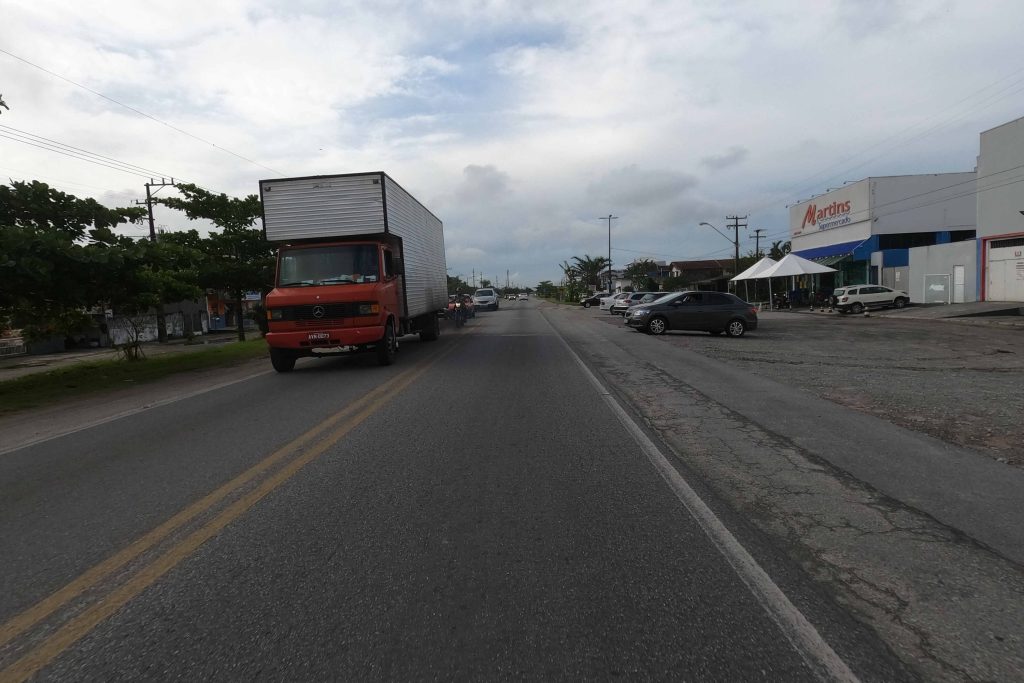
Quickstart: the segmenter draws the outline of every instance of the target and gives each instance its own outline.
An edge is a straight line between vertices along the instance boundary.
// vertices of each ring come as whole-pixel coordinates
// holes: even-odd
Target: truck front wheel
[[[397,341],[394,330],[394,323],[389,320],[385,328],[385,332],[383,337],[377,346],[377,360],[379,365],[386,366],[393,364],[397,351]]]
[[[275,348],[270,348],[270,356],[272,365],[275,370],[280,373],[285,373],[293,370],[297,359],[296,355],[292,352],[288,350]]]

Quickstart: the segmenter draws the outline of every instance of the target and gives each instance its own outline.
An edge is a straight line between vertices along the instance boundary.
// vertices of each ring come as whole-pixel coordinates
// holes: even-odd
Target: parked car
[[[656,300],[631,307],[625,315],[625,324],[645,333],[659,335],[671,330],[707,331],[714,335],[725,333],[734,337],[740,337],[748,330],[754,330],[757,326],[757,312],[754,306],[734,295],[721,292],[688,291],[666,295]]]
[[[624,314],[629,307],[642,303],[646,303],[665,295],[665,293],[653,292],[633,292],[627,296],[613,303],[609,311],[614,314]]]
[[[620,292],[600,299],[599,306],[599,310],[608,311],[614,302],[627,296],[631,293],[625,292]]]
[[[477,289],[473,296],[474,304],[476,307],[485,308],[492,311],[498,310],[499,304],[499,298],[497,293],[494,289],[488,288]]]
[[[580,305],[585,308],[588,308],[595,305],[599,305],[601,299],[605,297],[609,297],[611,293],[605,292],[597,293],[587,297],[582,298],[580,301]]]
[[[833,293],[835,304],[840,313],[850,313],[859,314],[868,308],[879,308],[888,307],[903,308],[909,301],[909,297],[906,292],[877,285],[857,285],[837,288]]]

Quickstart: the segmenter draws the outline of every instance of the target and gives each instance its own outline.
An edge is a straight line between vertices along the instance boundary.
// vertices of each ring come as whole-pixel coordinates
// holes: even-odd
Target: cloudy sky
[[[258,180],[275,177],[385,170],[444,220],[449,272],[532,285],[543,279],[560,280],[559,263],[576,255],[607,255],[607,223],[598,218],[612,213],[612,257],[618,266],[635,259],[730,258],[731,243],[699,222],[725,227],[725,215],[748,215],[749,229],[762,228],[770,240],[787,239],[788,204],[864,176],[973,170],[981,131],[1024,115],[1024,4],[1017,0],[560,1],[451,0],[351,2],[307,0],[150,3],[0,0],[0,93],[10,110],[0,109],[0,174],[6,179],[40,179],[64,191],[123,206],[143,197],[146,177],[167,175],[237,196],[258,193]],[[45,149],[55,142],[107,158],[106,167]],[[169,231],[192,227],[182,214],[161,210],[156,220]],[[116,161],[142,168],[136,172],[115,171]],[[754,242],[741,234],[743,252]]]

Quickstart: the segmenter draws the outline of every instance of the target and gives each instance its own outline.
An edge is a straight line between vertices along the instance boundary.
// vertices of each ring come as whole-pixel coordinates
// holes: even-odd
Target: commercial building
[[[1024,118],[1020,118],[981,133],[977,172],[977,219],[979,278],[981,300],[992,301],[1024,302]]]
[[[1024,117],[982,132],[976,169],[972,172],[866,178],[789,207],[792,252],[838,269],[837,273],[816,283],[823,289],[849,284],[879,284],[907,291],[914,303],[953,303],[983,301],[1023,302],[1024,294]]]
[[[791,248],[793,253],[837,269],[838,273],[821,276],[817,284],[822,290],[852,284],[879,284],[911,292],[910,252],[912,248],[964,243],[973,245],[976,235],[975,172],[876,177],[862,179],[790,207]]]

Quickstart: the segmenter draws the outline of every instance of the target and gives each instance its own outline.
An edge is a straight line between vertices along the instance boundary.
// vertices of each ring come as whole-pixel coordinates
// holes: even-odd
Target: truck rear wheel
[[[292,352],[288,350],[275,348],[270,348],[270,356],[272,365],[275,370],[280,373],[285,373],[293,370],[297,359],[296,355]]]
[[[439,338],[440,332],[440,328],[438,319],[436,315],[431,315],[430,319],[420,331],[419,336],[421,341],[435,341]]]
[[[384,335],[377,347],[377,360],[379,365],[386,366],[393,364],[397,351],[397,341],[394,330],[394,322],[389,320],[386,326]]]

